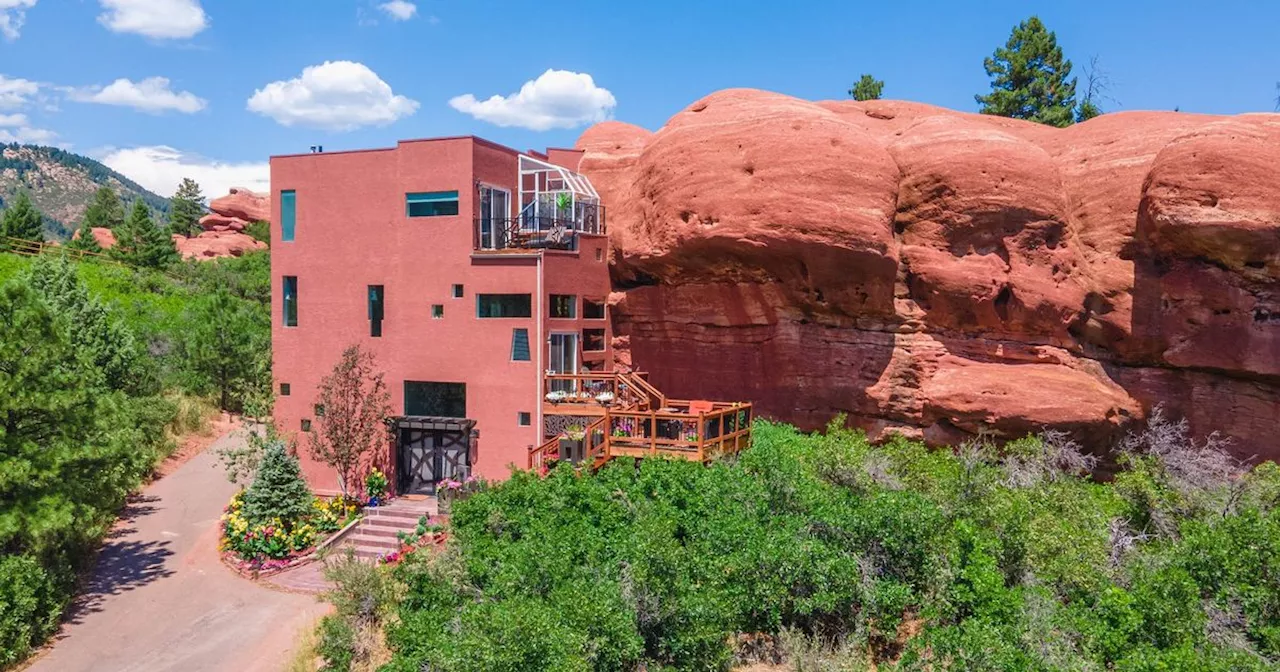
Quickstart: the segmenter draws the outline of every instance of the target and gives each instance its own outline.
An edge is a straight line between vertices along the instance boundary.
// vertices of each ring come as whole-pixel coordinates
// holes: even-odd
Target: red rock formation
[[[1114,113],[1064,129],[898,101],[814,103],[760,91],[729,89],[695,102],[654,133],[612,121],[587,129],[576,146],[586,152],[581,165],[608,207],[615,287],[613,311],[621,354],[671,394],[686,398],[751,398],[764,413],[811,428],[841,412],[876,435],[898,431],[945,443],[982,430],[1012,436],[1044,426],[1063,427],[1104,441],[1159,401],[1191,420],[1193,431],[1234,434],[1239,454],[1280,457],[1273,435],[1280,412],[1280,177],[1280,115],[1209,116],[1154,112]]]
[[[178,251],[184,259],[209,259],[234,256],[238,257],[249,251],[267,249],[265,244],[245,234],[232,231],[205,231],[194,237],[188,238],[174,233],[173,239]]]
[[[257,193],[241,187],[232,187],[228,195],[211,200],[208,206],[212,212],[230,217],[234,217],[247,222],[258,221],[269,221],[271,216],[271,203],[269,195]]]
[[[199,224],[205,231],[243,231],[249,223],[238,217],[224,215],[214,212],[204,216],[199,220]]]
[[[98,245],[104,250],[109,249],[115,245],[116,241],[113,231],[111,229],[103,227],[92,227],[91,232]],[[78,240],[80,231],[78,229],[72,233],[72,240]]]

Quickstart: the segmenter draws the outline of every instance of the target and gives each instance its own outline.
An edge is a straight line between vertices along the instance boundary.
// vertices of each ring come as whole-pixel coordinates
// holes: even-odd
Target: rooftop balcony
[[[476,217],[474,232],[474,245],[476,250],[487,251],[543,249],[577,250],[579,234],[605,235],[605,207],[596,203],[578,202],[571,208],[562,211],[554,208],[528,209],[517,217]]]

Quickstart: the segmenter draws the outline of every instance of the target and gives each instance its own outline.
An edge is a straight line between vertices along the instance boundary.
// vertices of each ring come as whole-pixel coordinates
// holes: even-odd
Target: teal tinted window
[[[295,191],[291,190],[280,191],[281,211],[281,239],[284,243],[294,241],[296,221],[296,196]]]
[[[404,381],[404,398],[405,416],[429,416],[466,418],[466,387],[464,383],[434,382]]]
[[[283,276],[283,283],[282,291],[283,301],[283,322],[285,327],[296,327],[298,316],[298,288],[296,276]]]
[[[526,318],[531,317],[531,294],[477,294],[477,318]]]
[[[424,217],[457,215],[459,211],[458,191],[407,193],[406,198],[406,213],[408,217]]]
[[[384,287],[380,285],[372,285],[368,287],[368,317],[370,321],[370,335],[373,337],[382,337],[382,322],[384,318]]]
[[[513,331],[511,360],[516,361],[530,361],[531,358],[530,353],[528,329],[524,328],[515,328]]]

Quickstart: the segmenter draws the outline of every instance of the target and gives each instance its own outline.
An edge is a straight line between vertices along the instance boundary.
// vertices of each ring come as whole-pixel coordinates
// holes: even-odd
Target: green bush
[[[311,515],[313,510],[313,496],[302,475],[298,459],[287,452],[283,443],[278,442],[265,450],[252,484],[246,490],[243,497],[243,514],[250,524],[263,524],[278,520],[286,527]]]
[[[816,659],[846,666],[863,651],[883,670],[1254,670],[1275,666],[1280,625],[1280,490],[1273,466],[1225,479],[1181,480],[1177,459],[1225,465],[1197,448],[1170,446],[1186,439],[1159,427],[1149,449],[1135,449],[1115,484],[1095,483],[1083,473],[1091,461],[1057,435],[1017,442],[1003,450],[973,446],[951,453],[900,439],[872,447],[861,434],[836,428],[809,436],[782,425],[757,421],[752,449],[711,466],[658,460],[614,462],[591,474],[560,465],[543,479],[523,472],[454,506],[449,549],[440,554],[413,554],[396,569],[396,616],[387,627],[393,670],[541,670],[728,669],[735,657],[735,641],[765,636],[793,643],[796,666]],[[1140,528],[1143,520],[1162,520],[1160,530]]]
[[[23,555],[0,557],[0,668],[12,665],[23,658],[57,629],[66,594],[56,587],[53,580],[36,559]]]

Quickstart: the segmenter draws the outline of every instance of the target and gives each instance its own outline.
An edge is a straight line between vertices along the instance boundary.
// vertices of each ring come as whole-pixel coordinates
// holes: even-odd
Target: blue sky
[[[656,129],[671,115],[707,93],[726,87],[758,87],[810,99],[841,98],[859,73],[869,72],[886,81],[885,96],[975,111],[973,95],[989,88],[981,61],[1006,40],[1013,25],[1035,12],[1046,22],[1078,69],[1096,54],[1112,85],[1103,109],[1171,109],[1215,113],[1273,111],[1280,74],[1280,3],[1217,1],[1209,11],[1200,3],[1126,1],[1106,3],[950,2],[918,3],[691,1],[610,2],[426,0],[0,0],[0,141],[20,140],[59,145],[94,156],[165,195],[188,172],[213,195],[235,183],[264,187],[266,157],[322,144],[329,150],[389,145],[402,138],[475,134],[522,149],[570,145],[592,119],[613,118]]]

